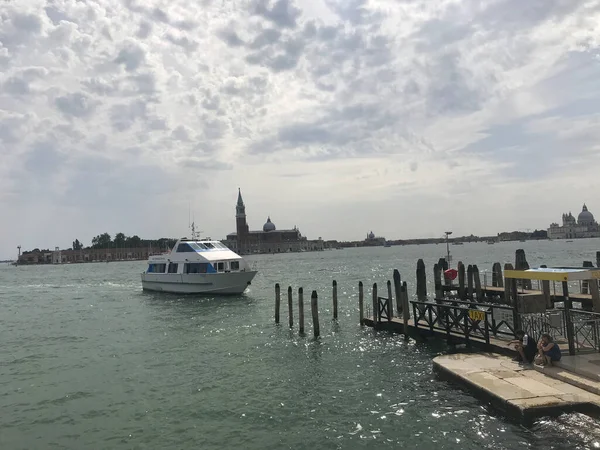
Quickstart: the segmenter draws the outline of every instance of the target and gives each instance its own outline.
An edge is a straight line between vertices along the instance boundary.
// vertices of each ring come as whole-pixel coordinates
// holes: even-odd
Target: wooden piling
[[[477,302],[478,302],[482,301],[483,297],[483,293],[481,285],[479,269],[478,269],[477,265],[473,265],[473,275],[475,288],[476,298]]]
[[[458,288],[459,297],[461,300],[465,300],[466,298],[465,281],[465,268],[464,264],[460,261],[459,261],[457,266],[458,268],[458,274],[459,290]]]
[[[427,301],[427,287],[426,278],[425,265],[423,259],[419,259],[417,263],[416,276],[417,292],[416,290],[418,301]]]
[[[439,258],[438,262],[438,266],[443,276],[443,281],[444,285],[448,286],[451,285],[451,279],[446,275],[445,271],[449,269],[448,263],[445,258]]]
[[[313,332],[315,338],[320,336],[320,329],[318,313],[318,298],[317,291],[313,289],[311,296],[311,307],[313,326]]]
[[[589,294],[589,285],[588,280],[583,280],[581,283],[581,294]],[[583,267],[586,268],[593,268],[594,266],[592,262],[590,261],[583,261]]]
[[[596,254],[596,267],[600,268],[600,251],[597,251]]]
[[[497,262],[493,264],[492,271],[492,286],[497,287],[502,287],[504,286],[502,269],[500,262]]]
[[[333,309],[333,319],[337,321],[338,315],[338,304],[337,285],[337,281],[333,279],[332,288]]]
[[[361,280],[359,283],[359,315],[360,325],[364,327],[364,294],[363,283]]]
[[[405,339],[408,339],[409,335],[408,330],[408,324],[410,316],[409,302],[408,295],[407,283],[403,281],[400,290],[402,302],[402,307],[403,329]]]
[[[530,267],[526,259],[525,251],[522,249],[517,249],[515,256],[515,270],[528,270]],[[519,280],[521,285],[523,289],[530,290],[532,289],[532,285],[531,280]]]
[[[377,283],[373,283],[372,293],[372,297],[373,315],[373,319],[374,323],[379,323],[380,319],[378,312],[378,300],[377,287]]]
[[[511,279],[507,279],[505,280],[504,293],[504,301],[506,305],[510,305],[512,304],[511,299],[512,294],[511,289]],[[504,270],[513,270],[513,265],[509,263],[505,263]]]
[[[467,268],[467,285],[468,295],[467,295],[469,299],[473,300],[474,297],[473,292],[474,283],[473,272],[473,266],[469,264]]]
[[[279,325],[280,319],[280,287],[279,283],[276,283],[275,288],[275,323]]]
[[[391,321],[393,317],[393,300],[391,282],[389,279],[387,282],[388,299],[387,308],[388,321]]]
[[[289,327],[292,328],[293,326],[293,303],[292,292],[292,288],[290,285],[288,288],[288,301],[289,321]]]
[[[396,269],[394,269],[393,274],[394,286],[396,301],[396,312],[399,317],[402,312],[401,288],[401,277],[399,271]]]
[[[303,293],[303,289],[301,286],[298,291],[298,296],[299,318],[299,332],[300,334],[304,334],[304,314]]]
[[[442,287],[442,282],[441,267],[437,263],[433,265],[434,285],[434,293],[435,299],[439,299],[443,296]]]
[[[542,280],[541,283],[541,288],[542,294],[545,300],[546,308],[547,309],[552,309],[553,305],[550,288],[550,281],[548,280]],[[541,265],[540,268],[545,268],[548,266],[544,265]]]

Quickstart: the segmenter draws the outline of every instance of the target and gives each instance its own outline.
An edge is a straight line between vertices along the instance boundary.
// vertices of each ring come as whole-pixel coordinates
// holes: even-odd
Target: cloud
[[[230,208],[241,185],[251,222],[276,211],[279,223],[298,224],[308,237],[359,239],[375,213],[398,199],[412,221],[403,221],[395,212],[374,231],[392,238],[441,233],[434,225],[442,214],[454,233],[493,233],[507,229],[545,227],[564,210],[575,209],[572,198],[585,197],[592,212],[600,207],[589,202],[589,192],[600,188],[594,169],[599,161],[600,39],[597,32],[600,10],[596,0],[564,1],[475,0],[423,2],[408,0],[254,0],[246,2],[121,1],[42,1],[4,3],[0,21],[0,141],[3,150],[0,168],[0,206],[21,218],[19,224],[10,224],[0,240],[0,258],[10,256],[16,239],[25,248],[63,246],[103,231],[155,236],[185,234],[188,201],[202,206],[206,234],[221,237],[233,227]],[[490,198],[506,199],[482,217],[469,215],[469,204],[488,204]],[[40,215],[61,226],[41,229]],[[171,212],[159,221],[147,220],[158,211]]]

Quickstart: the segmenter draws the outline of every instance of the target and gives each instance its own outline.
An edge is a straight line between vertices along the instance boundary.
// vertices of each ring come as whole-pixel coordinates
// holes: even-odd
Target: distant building
[[[77,263],[90,262],[113,261],[140,260],[146,260],[149,256],[162,253],[160,249],[138,248],[89,248],[78,250],[60,250],[57,246],[54,251],[44,250],[37,250],[23,252],[18,259],[18,264],[54,264]]]
[[[363,244],[365,246],[381,246],[385,245],[386,241],[387,240],[383,237],[376,237],[372,230],[367,235],[367,236]]]
[[[322,239],[314,240],[309,240],[300,233],[299,229],[295,226],[291,229],[277,230],[275,225],[271,220],[269,215],[261,230],[250,230],[246,219],[245,206],[239,189],[236,207],[236,231],[227,235],[226,240],[222,242],[235,252],[243,254],[256,253],[274,253],[308,251],[319,251],[324,249],[324,243]]]
[[[562,215],[562,225],[553,222],[548,229],[548,237],[552,239],[570,239],[585,238],[600,237],[600,228],[593,215],[584,204],[581,212],[576,219],[570,212]]]

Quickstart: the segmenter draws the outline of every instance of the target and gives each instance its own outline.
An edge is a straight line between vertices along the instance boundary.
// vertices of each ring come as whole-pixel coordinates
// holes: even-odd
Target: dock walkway
[[[441,355],[433,359],[433,367],[438,376],[458,382],[490,402],[509,416],[525,423],[529,423],[537,417],[563,413],[568,411],[591,412],[600,412],[600,396],[559,379],[548,376],[531,366],[521,366],[506,356],[493,353],[461,354]],[[544,369],[550,371],[560,371],[560,368]]]

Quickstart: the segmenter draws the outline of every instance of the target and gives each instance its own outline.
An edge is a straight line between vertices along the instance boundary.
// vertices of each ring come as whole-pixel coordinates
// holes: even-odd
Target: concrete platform
[[[560,362],[557,363],[557,366],[569,371],[583,376],[592,380],[600,385],[600,353],[581,353],[572,356],[570,355],[563,355]]]
[[[600,396],[558,379],[552,378],[535,370],[532,366],[520,366],[509,357],[493,353],[478,353],[476,354],[455,354],[439,356],[433,360],[433,368],[438,376],[455,381],[467,387],[477,396],[491,402],[497,408],[510,417],[527,424],[537,417],[557,415],[569,411],[578,411],[584,413],[600,413]]]

